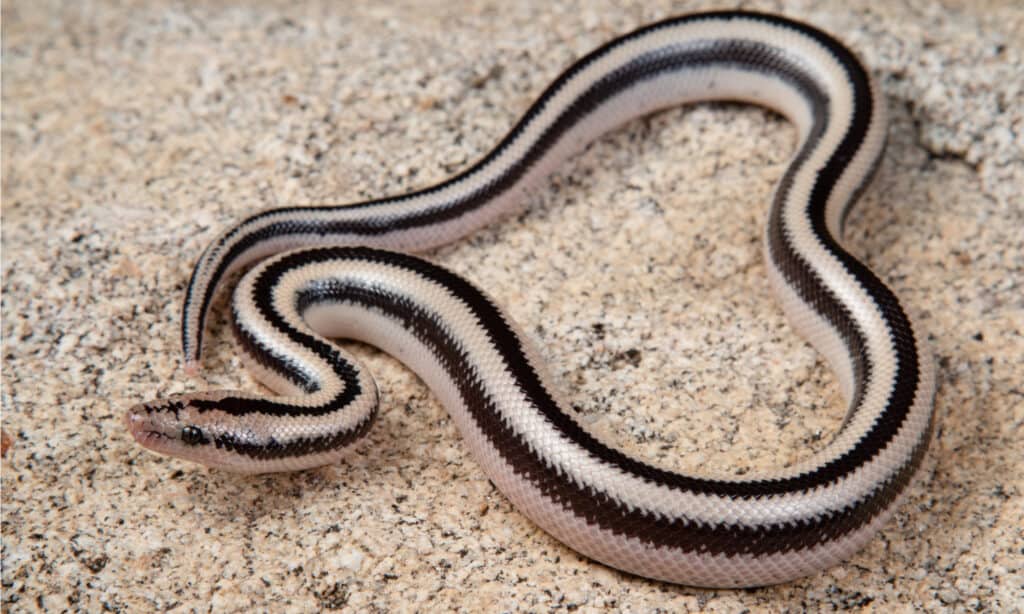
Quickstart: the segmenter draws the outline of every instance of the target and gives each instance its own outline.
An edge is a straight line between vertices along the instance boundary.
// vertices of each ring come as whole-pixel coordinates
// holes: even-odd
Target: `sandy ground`
[[[1024,601],[1024,464],[1022,362],[1024,351],[1024,110],[1024,10],[1016,2],[749,2],[743,6],[781,11],[835,32],[857,50],[882,82],[891,107],[891,138],[882,170],[849,222],[847,241],[900,295],[931,342],[939,367],[939,430],[922,479],[885,530],[848,563],[788,585],[749,591],[696,590],[631,577],[579,557],[516,512],[473,462],[445,412],[413,375],[387,356],[356,345],[385,392],[382,415],[359,454],[347,463],[301,474],[239,478],[151,454],[135,446],[121,424],[126,406],[168,392],[217,386],[255,388],[237,360],[219,307],[202,381],[185,377],[178,357],[179,310],[191,265],[215,233],[255,209],[284,204],[342,202],[398,193],[441,180],[484,154],[563,66],[603,41],[648,21],[715,5],[704,2],[432,2],[428,3],[246,2],[207,8],[172,2],[3,3],[2,207],[3,317],[2,602],[5,611],[309,611],[338,608],[360,611],[594,611],[607,606],[624,611],[1015,610]],[[674,109],[633,123],[599,140],[563,168],[519,216],[430,255],[487,287],[540,343],[578,412],[615,444],[675,469],[747,472],[797,461],[825,445],[845,414],[836,384],[822,360],[789,329],[768,292],[759,242],[769,196],[792,151],[794,132],[783,120],[757,108],[717,104]]]

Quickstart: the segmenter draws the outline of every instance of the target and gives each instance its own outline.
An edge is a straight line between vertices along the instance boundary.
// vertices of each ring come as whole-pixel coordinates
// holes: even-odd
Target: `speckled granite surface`
[[[881,173],[852,218],[849,241],[916,312],[940,362],[938,408],[943,420],[923,480],[881,535],[847,564],[789,585],[750,591],[703,591],[630,577],[580,558],[519,515],[479,471],[443,410],[412,375],[386,356],[357,346],[385,390],[384,410],[361,454],[347,463],[297,475],[239,478],[154,456],[134,446],[119,420],[126,406],[158,393],[212,385],[254,386],[235,359],[220,309],[202,382],[185,379],[177,355],[178,310],[191,264],[216,231],[257,207],[343,201],[399,192],[442,179],[484,153],[561,67],[602,41],[646,21],[713,5],[699,2],[431,2],[345,8],[344,3],[246,2],[211,8],[143,2],[43,2],[7,1],[3,8],[3,319],[2,598],[4,611],[315,611],[553,610],[708,611],[839,609],[1012,611],[1024,608],[1024,438],[1024,205],[1023,10],[1016,2],[753,2],[748,5],[801,17],[842,35],[880,76],[892,106],[891,141]],[[579,412],[619,445],[675,468],[714,467],[737,474],[799,459],[825,443],[844,415],[834,381],[821,360],[789,330],[768,293],[758,244],[766,202],[792,148],[793,130],[771,114],[737,105],[706,105],[673,110],[635,123],[602,139],[562,170],[523,215],[432,255],[489,288],[540,341]]]

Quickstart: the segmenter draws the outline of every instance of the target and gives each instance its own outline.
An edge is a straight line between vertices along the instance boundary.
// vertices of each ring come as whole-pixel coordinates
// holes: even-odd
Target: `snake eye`
[[[181,432],[181,439],[184,444],[189,445],[196,445],[208,442],[202,430],[195,426],[189,425],[184,427]]]

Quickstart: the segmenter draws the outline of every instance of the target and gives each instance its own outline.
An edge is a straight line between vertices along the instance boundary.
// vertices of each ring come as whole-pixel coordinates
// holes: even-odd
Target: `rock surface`
[[[785,12],[838,34],[863,56],[885,88],[891,107],[890,142],[881,172],[850,220],[848,242],[897,291],[930,339],[939,364],[939,430],[922,480],[884,531],[848,563],[788,585],[748,591],[695,590],[631,577],[581,558],[516,513],[469,456],[444,410],[413,375],[387,356],[361,346],[352,348],[374,369],[385,398],[380,420],[351,462],[300,474],[242,478],[155,456],[135,446],[121,424],[130,404],[169,392],[208,387],[255,387],[234,356],[223,307],[217,309],[202,382],[185,378],[178,355],[179,310],[191,265],[216,232],[255,209],[286,204],[354,201],[429,185],[463,168],[487,151],[550,80],[572,60],[615,35],[668,15],[714,6],[706,2],[405,2],[361,7],[335,2],[250,2],[201,7],[172,2],[13,2],[3,7],[3,317],[2,600],[4,610],[158,611],[395,611],[704,611],[857,609],[1010,611],[1023,606],[1024,512],[1024,211],[1023,8],[1011,1],[751,2],[743,6]],[[537,340],[583,418],[616,444],[672,468],[741,474],[800,460],[826,444],[845,414],[835,382],[822,360],[790,330],[768,292],[759,244],[769,195],[792,150],[794,132],[782,119],[756,108],[717,104],[677,108],[630,124],[596,142],[562,169],[519,216],[430,255],[486,287]]]

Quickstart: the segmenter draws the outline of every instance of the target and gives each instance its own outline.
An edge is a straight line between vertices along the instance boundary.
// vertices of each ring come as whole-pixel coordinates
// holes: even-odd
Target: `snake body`
[[[251,215],[216,238],[196,263],[183,309],[182,342],[187,365],[198,366],[206,316],[217,289],[229,273],[259,260],[237,285],[232,304],[235,333],[248,369],[280,396],[224,391],[181,394],[133,407],[126,417],[133,436],[146,447],[225,470],[250,473],[297,470],[333,463],[368,430],[377,412],[378,392],[370,375],[328,338],[354,338],[380,347],[412,368],[445,404],[483,470],[516,507],[553,536],[589,557],[634,574],[690,585],[751,586],[782,582],[826,568],[852,555],[888,520],[923,462],[933,428],[933,376],[929,354],[893,292],[838,242],[847,211],[874,172],[884,149],[886,122],[882,95],[856,57],[835,39],[807,25],[776,16],[742,12],[718,12],[683,16],[647,26],[603,45],[564,71],[495,148],[471,168],[442,183],[410,194],[344,206],[278,208]],[[733,99],[771,107],[797,126],[799,146],[774,195],[765,232],[765,262],[771,285],[794,326],[830,361],[850,409],[834,440],[808,460],[766,474],[721,480],[665,470],[612,448],[588,432],[551,385],[536,351],[499,307],[472,283],[441,267],[395,250],[423,250],[454,241],[516,209],[527,189],[597,136],[633,118],[680,103]]]

